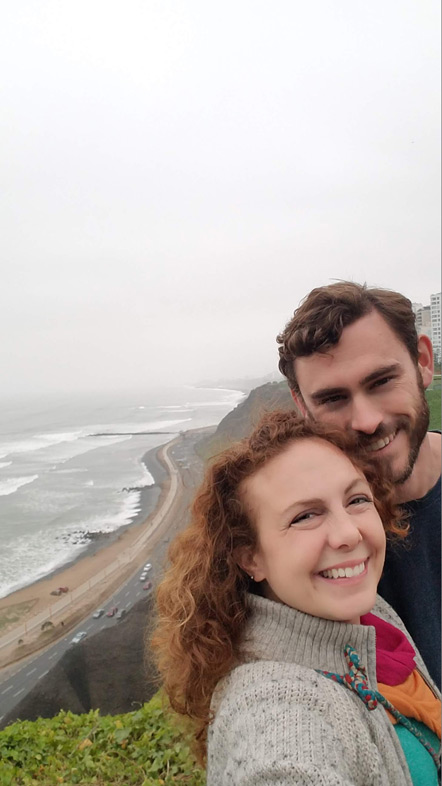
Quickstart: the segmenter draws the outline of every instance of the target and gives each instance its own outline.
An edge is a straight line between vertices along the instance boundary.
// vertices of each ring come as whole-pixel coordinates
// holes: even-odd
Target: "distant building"
[[[416,316],[416,328],[419,335],[424,334],[428,336],[432,341],[432,327],[431,310],[431,306],[422,306],[415,312]]]
[[[441,363],[441,292],[430,295],[430,309],[431,317],[432,339],[434,354],[436,362]]]

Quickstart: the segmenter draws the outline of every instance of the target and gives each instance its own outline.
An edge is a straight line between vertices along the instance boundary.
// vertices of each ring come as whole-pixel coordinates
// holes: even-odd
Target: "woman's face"
[[[264,590],[267,597],[312,615],[335,620],[358,623],[361,615],[371,610],[375,602],[377,586],[383,568],[385,552],[385,535],[383,525],[374,505],[371,490],[364,476],[339,449],[319,438],[308,438],[292,443],[280,454],[272,459],[241,485],[241,493],[257,530],[258,544],[257,550],[244,556],[240,565],[259,582],[265,581]]]

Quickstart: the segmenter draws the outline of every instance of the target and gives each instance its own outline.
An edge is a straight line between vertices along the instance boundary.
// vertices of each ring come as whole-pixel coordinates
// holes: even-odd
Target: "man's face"
[[[396,483],[404,483],[410,476],[428,427],[429,413],[419,369],[414,364],[406,346],[399,339],[378,312],[373,311],[343,330],[339,343],[326,352],[299,358],[295,361],[295,369],[303,401],[310,417],[355,432],[362,449],[375,459],[387,464]]]

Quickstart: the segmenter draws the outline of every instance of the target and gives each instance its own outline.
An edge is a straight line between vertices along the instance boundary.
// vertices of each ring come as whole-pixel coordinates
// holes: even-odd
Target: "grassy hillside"
[[[135,712],[117,716],[100,716],[99,710],[83,715],[61,712],[53,718],[13,723],[0,733],[0,786],[52,786],[80,784],[84,786],[118,786],[133,784],[137,786],[172,786],[178,784],[190,786],[203,786],[205,782],[204,772],[197,767],[189,749],[189,735],[180,719],[164,709],[158,693],[152,700]]]
[[[430,429],[435,430],[441,430],[441,378],[439,374],[434,380],[430,388],[426,393],[430,408]]]

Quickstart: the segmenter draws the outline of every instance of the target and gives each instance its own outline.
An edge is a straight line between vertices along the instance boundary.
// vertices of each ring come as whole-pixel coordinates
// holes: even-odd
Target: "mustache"
[[[403,430],[408,433],[410,430],[410,424],[408,418],[402,417],[396,420],[394,424],[387,426],[381,423],[375,431],[371,434],[358,433],[356,441],[357,447],[363,450],[378,440],[385,438],[398,431]]]

